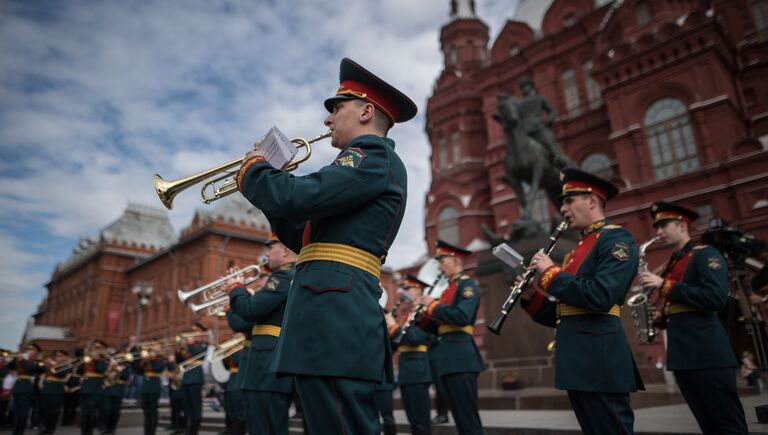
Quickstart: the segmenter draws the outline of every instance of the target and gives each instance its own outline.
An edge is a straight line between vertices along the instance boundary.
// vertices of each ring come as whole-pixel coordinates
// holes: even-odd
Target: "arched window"
[[[452,207],[448,206],[443,208],[440,212],[438,218],[438,238],[450,244],[458,246],[459,242],[459,231],[458,212]]]
[[[458,166],[461,162],[461,150],[460,137],[460,133],[461,132],[457,131],[452,134],[452,161],[454,166]]]
[[[448,165],[448,151],[445,137],[441,137],[438,141],[438,167],[440,171],[447,169]]]
[[[587,93],[587,100],[589,109],[596,109],[602,104],[600,88],[596,81],[591,77],[591,72],[593,68],[593,61],[590,59],[586,59],[582,64],[582,69],[584,76],[586,95]]]
[[[638,25],[643,26],[649,23],[651,19],[650,9],[648,4],[646,0],[641,0],[636,3],[636,9]]]
[[[578,89],[573,69],[566,69],[562,74],[562,82],[566,108],[569,117],[579,116],[580,112],[580,107]]]
[[[663,179],[687,173],[699,168],[698,152],[685,105],[679,100],[672,98],[663,98],[650,106],[645,115],[645,127],[653,166],[656,179]]]
[[[768,40],[768,0],[752,0],[751,4],[753,13],[755,20],[756,29],[758,34],[763,41]]]
[[[613,163],[607,155],[600,153],[593,153],[584,158],[581,163],[581,169],[599,176],[603,178],[610,178],[614,176]]]

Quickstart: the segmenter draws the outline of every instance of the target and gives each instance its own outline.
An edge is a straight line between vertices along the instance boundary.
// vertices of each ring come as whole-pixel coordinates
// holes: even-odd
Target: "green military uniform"
[[[262,433],[287,434],[289,430],[288,414],[290,403],[290,396],[293,390],[293,380],[289,377],[278,378],[274,372],[273,365],[276,357],[275,348],[282,328],[286,300],[295,273],[294,264],[290,262],[274,271],[262,289],[251,296],[242,285],[235,286],[230,295],[230,310],[245,322],[252,322],[250,343],[246,346],[248,351],[242,358],[241,365],[245,373],[241,386],[247,405],[247,422],[250,433],[258,434]]]
[[[642,389],[643,385],[622,326],[620,309],[637,271],[638,263],[637,246],[628,230],[600,219],[582,230],[582,238],[565,259],[562,266],[551,265],[539,278],[539,287],[558,300],[552,301],[539,291],[529,301],[523,300],[522,305],[535,321],[544,325],[557,328],[555,359],[555,387],[567,392],[584,434],[633,434],[634,415],[629,405],[629,393]],[[568,168],[563,171],[563,196],[574,194],[593,193],[607,201],[618,193],[618,189],[606,181],[582,171]]]
[[[233,331],[243,333],[245,337],[243,350],[233,355],[230,359],[230,378],[227,384],[226,393],[227,412],[231,419],[230,423],[231,427],[232,435],[239,435],[244,434],[247,421],[247,408],[246,398],[243,389],[243,385],[247,375],[249,376],[246,363],[250,356],[251,351],[250,344],[252,340],[251,330],[252,332],[253,322],[247,322],[238,316],[231,309],[226,312],[226,316],[228,324]]]
[[[80,403],[81,431],[81,435],[91,435],[95,427],[99,400],[103,395],[102,385],[104,374],[109,364],[107,360],[100,356],[96,356],[90,361],[84,364],[84,369],[79,398]]]
[[[56,373],[52,370],[48,370],[45,375],[45,379],[41,391],[41,419],[40,423],[42,427],[41,434],[54,434],[58,421],[64,394],[64,389],[68,371],[64,371]]]
[[[690,241],[678,252],[674,253],[662,273],[663,281],[660,290],[665,302],[665,312],[667,316],[667,367],[674,373],[681,391],[704,434],[744,434],[748,432],[743,409],[737,393],[735,368],[739,365],[727,334],[716,313],[726,306],[728,295],[728,269],[724,258],[718,250],[710,246],[694,246],[694,241]],[[664,221],[679,220],[691,223],[699,217],[696,213],[683,207],[664,202],[657,202],[652,205],[651,211],[655,226]]]
[[[14,416],[14,420],[12,430],[12,435],[19,435],[24,433],[29,415],[31,400],[35,389],[33,382],[35,376],[41,373],[45,370],[41,362],[22,359],[16,359],[9,363],[8,368],[12,371],[16,371],[17,375],[16,381],[11,391],[12,403],[12,411]]]
[[[394,412],[394,400],[393,395],[395,386],[394,383],[387,382],[387,383],[378,384],[375,388],[375,402],[381,418],[382,429],[383,435],[396,435],[396,425],[393,412]]]
[[[482,423],[480,419],[477,386],[477,375],[486,368],[474,340],[474,324],[476,320],[480,296],[476,283],[467,275],[460,273],[449,278],[449,285],[441,295],[440,299],[432,302],[426,310],[426,314],[419,324],[423,329],[439,335],[439,342],[436,347],[437,368],[438,372],[433,374],[442,378],[449,407],[459,434],[483,434]],[[470,252],[438,240],[436,257],[447,256],[467,256]]]
[[[134,363],[135,372],[143,377],[141,392],[141,405],[144,418],[144,431],[145,435],[150,435],[155,433],[159,417],[158,412],[158,405],[160,396],[162,391],[161,384],[161,378],[164,371],[169,368],[168,362],[162,357],[158,355],[150,359],[144,359]]]
[[[116,430],[119,421],[122,408],[122,400],[125,393],[125,385],[130,376],[130,371],[126,365],[122,365],[109,386],[105,385],[106,401],[105,434],[114,434]]]
[[[391,352],[384,319],[377,302],[380,294],[379,279],[381,265],[397,233],[405,211],[407,184],[405,166],[394,151],[394,140],[366,133],[337,146],[343,147],[333,163],[309,175],[298,177],[271,167],[260,155],[245,161],[238,174],[238,188],[248,200],[263,211],[280,240],[290,249],[299,253],[297,270],[288,296],[282,333],[277,345],[275,369],[278,375],[295,376],[297,389],[308,426],[318,433],[379,433],[380,427],[374,397],[374,385],[392,374]],[[407,97],[368,71],[348,59],[341,63],[341,86],[335,96],[325,102],[331,112],[338,101],[358,99],[373,105],[388,117],[392,123],[406,121],[415,115],[416,107]]]
[[[169,363],[169,370],[173,371],[169,383],[169,403],[171,410],[171,418],[170,425],[165,429],[172,432],[172,435],[184,434],[185,428],[184,403],[180,377],[176,371],[176,363]]]
[[[197,435],[202,419],[202,386],[204,382],[204,375],[201,364],[184,372],[182,376],[181,388],[183,397],[184,407],[184,412],[186,423],[186,435]],[[187,346],[186,352],[182,352],[182,361],[203,353],[207,352],[207,343],[198,341]]]
[[[431,334],[419,328],[411,328],[405,335],[397,349],[399,353],[398,366],[398,384],[401,391],[402,403],[413,435],[426,435],[431,434],[429,385],[432,381],[430,363],[427,353]],[[400,325],[394,325],[390,330],[390,336],[395,337],[402,333]]]
[[[435,393],[435,407],[436,415],[432,422],[434,424],[442,424],[448,422],[448,409],[444,386],[441,377],[436,375],[438,372],[437,363],[438,365],[438,358],[437,345],[439,342],[439,337],[433,334],[429,334],[427,354],[430,366],[430,372],[432,376],[432,384],[434,385]]]
[[[427,435],[431,433],[429,385],[433,379],[427,352],[432,340],[433,335],[419,328],[411,328],[405,332],[400,324],[394,324],[389,331],[391,337],[399,337],[404,334],[397,349],[399,353],[398,366],[398,382],[401,392],[402,403],[413,435]],[[406,275],[402,286],[406,290],[414,287],[423,289],[430,286],[412,275]],[[410,318],[410,313],[404,318]]]

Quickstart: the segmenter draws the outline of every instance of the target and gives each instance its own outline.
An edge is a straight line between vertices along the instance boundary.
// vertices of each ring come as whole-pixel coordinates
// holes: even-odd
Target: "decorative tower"
[[[476,17],[473,0],[452,0],[450,20],[441,30],[441,44],[444,57],[444,67],[435,85],[433,95],[428,99],[426,115],[426,129],[432,148],[432,184],[426,200],[425,231],[430,254],[434,248],[434,242],[439,238],[471,250],[478,250],[486,248],[480,227],[481,223],[492,224],[492,216],[490,211],[488,179],[484,166],[484,157],[487,140],[484,116],[482,110],[483,101],[477,85],[477,73],[481,71],[487,59],[489,34],[488,26]]]

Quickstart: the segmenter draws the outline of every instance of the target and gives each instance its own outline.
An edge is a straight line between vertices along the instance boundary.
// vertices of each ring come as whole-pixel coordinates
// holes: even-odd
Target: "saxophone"
[[[633,309],[633,324],[637,330],[636,334],[642,343],[652,343],[658,334],[658,332],[653,324],[653,316],[654,306],[650,298],[653,288],[640,287],[638,293],[627,299],[627,305]],[[645,250],[652,244],[660,239],[660,236],[656,236],[641,245],[638,249],[639,253],[639,258],[638,273],[640,273],[648,271],[648,264],[645,258]]]

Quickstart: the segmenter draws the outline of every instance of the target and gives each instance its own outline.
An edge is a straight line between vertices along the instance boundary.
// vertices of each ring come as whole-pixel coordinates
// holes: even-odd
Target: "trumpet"
[[[509,311],[513,308],[522,292],[527,286],[533,278],[536,272],[534,269],[528,269],[525,273],[521,282],[513,287],[508,297],[503,304],[500,314],[487,327],[494,335],[499,335],[504,322],[508,315]],[[553,234],[549,236],[549,244],[543,252],[548,256],[554,248],[557,241],[561,235],[568,227],[567,221],[562,221],[555,230]]]
[[[201,293],[206,295],[206,299],[211,300],[220,298],[227,294],[223,290],[219,293],[208,293],[209,291],[217,288],[225,284],[228,279],[235,277],[239,275],[244,275],[256,271],[257,275],[246,282],[249,284],[268,272],[266,268],[266,263],[261,263],[259,264],[253,264],[245,267],[225,276],[214,281],[187,292],[179,289],[177,293],[179,298],[184,304],[188,304],[189,300],[193,297]]]
[[[232,170],[242,165],[244,158],[240,158],[184,178],[173,180],[165,180],[156,173],[153,178],[154,186],[160,200],[168,209],[172,209],[174,197],[182,191],[192,186],[207,180],[201,188],[200,194],[202,203],[209,204],[237,191],[237,187],[235,179],[238,170]],[[309,140],[302,138],[295,138],[290,140],[295,144],[297,149],[305,148],[305,155],[300,158],[292,160],[287,164],[284,170],[289,172],[295,170],[302,163],[308,160],[311,155],[311,144],[330,136],[332,132],[327,132]],[[223,183],[217,187],[216,183]]]
[[[240,336],[228,340],[218,345],[213,355],[210,360],[212,362],[216,362],[221,361],[230,356],[240,351],[244,348],[245,337]]]

